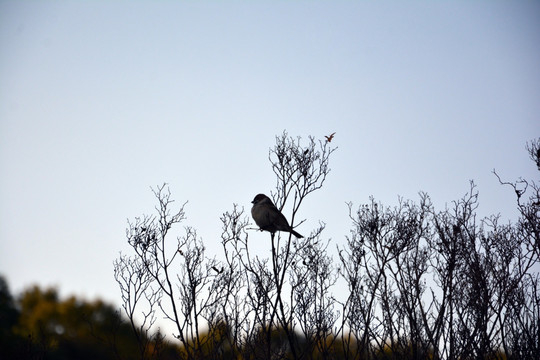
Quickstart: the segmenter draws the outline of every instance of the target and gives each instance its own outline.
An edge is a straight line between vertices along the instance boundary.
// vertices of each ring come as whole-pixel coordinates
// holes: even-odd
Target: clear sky
[[[417,201],[419,190],[428,192],[439,209],[467,193],[471,179],[478,183],[481,216],[499,212],[506,219],[515,219],[515,198],[510,188],[501,187],[491,172],[495,167],[506,180],[539,177],[525,150],[525,143],[540,135],[540,1],[398,1],[394,2],[312,1],[134,1],[0,1],[0,273],[6,276],[14,293],[33,283],[58,286],[62,294],[74,294],[90,298],[98,296],[119,305],[119,291],[113,277],[113,261],[121,251],[128,252],[125,236],[126,220],[153,211],[154,199],[149,187],[167,182],[178,204],[188,200],[185,225],[195,226],[210,256],[220,255],[221,214],[237,203],[249,212],[251,198],[259,192],[270,193],[275,183],[267,152],[284,129],[292,136],[321,138],[336,131],[333,143],[339,147],[330,161],[332,170],[324,187],[307,200],[299,216],[308,220],[297,230],[305,235],[322,220],[327,223],[326,237],[331,239],[331,248],[344,243],[351,226],[345,202],[367,203],[371,194],[386,205],[397,205],[398,195]],[[264,247],[269,237],[255,232],[250,239]]]

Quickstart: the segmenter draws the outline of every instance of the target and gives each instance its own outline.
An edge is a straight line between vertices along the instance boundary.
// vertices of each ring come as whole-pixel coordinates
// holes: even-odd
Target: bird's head
[[[260,194],[256,195],[252,202],[252,204],[256,205],[257,204],[267,202],[271,202],[270,198],[263,194]]]

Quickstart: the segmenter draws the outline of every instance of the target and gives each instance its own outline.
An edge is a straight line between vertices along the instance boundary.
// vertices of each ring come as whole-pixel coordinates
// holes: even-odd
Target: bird
[[[257,194],[252,202],[253,206],[251,212],[253,219],[261,231],[265,230],[273,234],[277,231],[289,232],[299,239],[304,237],[301,235],[292,228],[285,217],[273,203],[270,198],[263,194]]]

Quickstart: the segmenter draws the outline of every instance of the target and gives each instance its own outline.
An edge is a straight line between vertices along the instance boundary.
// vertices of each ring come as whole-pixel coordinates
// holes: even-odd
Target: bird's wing
[[[273,211],[268,211],[269,221],[275,228],[275,230],[286,231],[288,231],[290,228],[289,224],[285,216],[275,207],[271,210]]]

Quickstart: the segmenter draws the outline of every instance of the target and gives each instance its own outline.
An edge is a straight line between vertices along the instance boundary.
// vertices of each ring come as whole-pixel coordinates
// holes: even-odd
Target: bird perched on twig
[[[261,230],[266,230],[273,234],[277,231],[289,232],[298,238],[304,238],[298,232],[294,231],[283,214],[279,211],[270,198],[263,194],[257,194],[252,202],[253,206],[251,210],[252,217]]]

